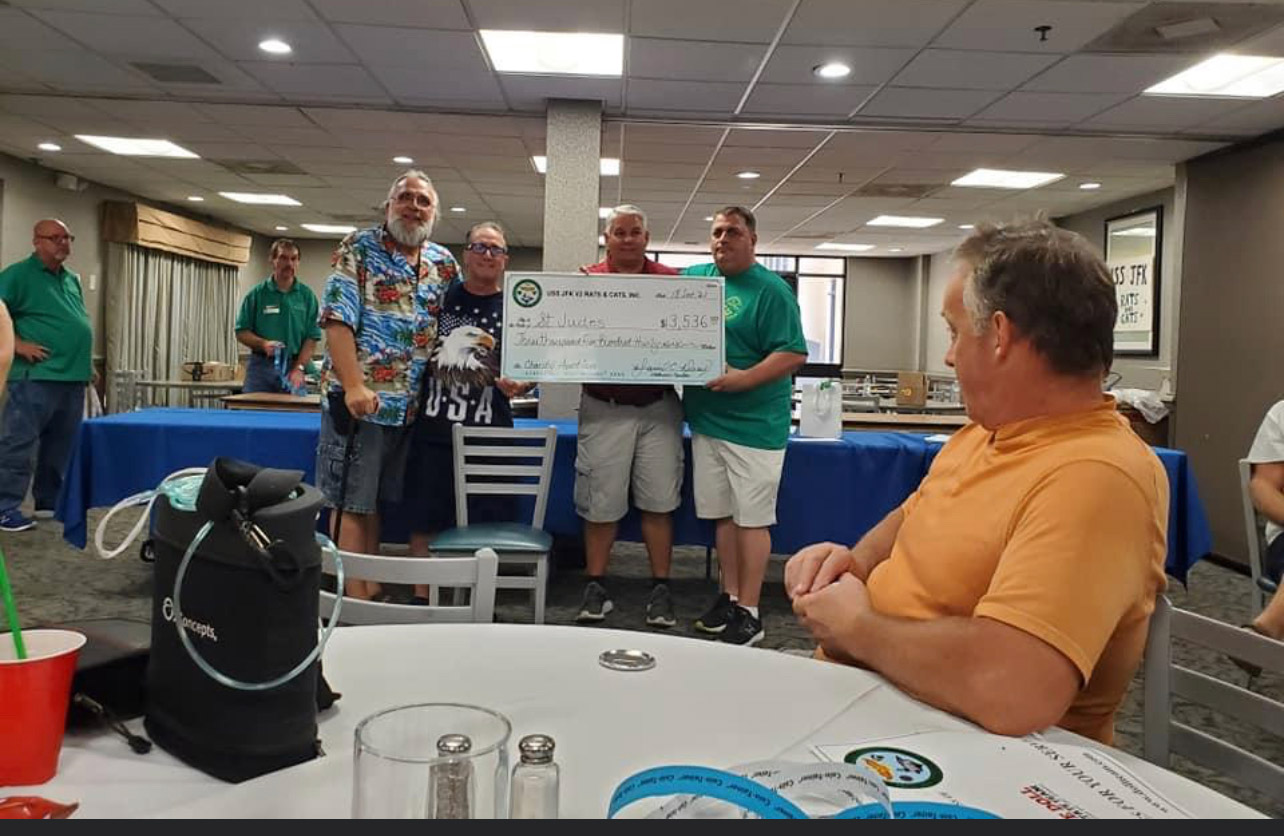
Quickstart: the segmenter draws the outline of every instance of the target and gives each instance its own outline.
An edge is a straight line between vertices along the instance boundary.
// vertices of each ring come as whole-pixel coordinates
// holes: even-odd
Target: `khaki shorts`
[[[750,447],[703,435],[692,433],[694,494],[697,516],[703,519],[721,519],[729,517],[740,527],[761,528],[775,524],[777,496],[786,450],[769,450]]]
[[[587,521],[602,523],[618,521],[628,513],[631,488],[633,505],[644,512],[670,513],[680,505],[684,461],[681,405],[675,393],[670,392],[657,402],[641,407],[609,403],[585,394],[581,395],[574,495],[576,512]]]

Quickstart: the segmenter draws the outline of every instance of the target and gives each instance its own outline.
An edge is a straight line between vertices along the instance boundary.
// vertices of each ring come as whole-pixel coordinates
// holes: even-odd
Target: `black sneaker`
[[[720,634],[719,638],[722,642],[745,646],[755,646],[766,636],[761,620],[753,615],[746,609],[737,605],[725,630]]]
[[[658,584],[652,590],[646,606],[645,621],[647,625],[655,627],[670,628],[676,625],[676,620],[670,592],[667,584]]]
[[[604,587],[595,581],[590,581],[585,590],[580,610],[575,619],[577,623],[594,623],[603,621],[608,613],[613,610],[613,604],[610,600]]]
[[[695,621],[694,626],[697,631],[712,634],[721,634],[728,625],[737,606],[724,591],[715,601],[708,610]]]

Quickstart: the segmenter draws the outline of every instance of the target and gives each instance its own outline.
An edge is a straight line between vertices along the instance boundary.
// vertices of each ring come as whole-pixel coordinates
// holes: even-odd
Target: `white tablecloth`
[[[80,801],[79,817],[348,817],[350,808],[353,731],[359,720],[380,709],[413,702],[462,702],[485,706],[505,714],[513,723],[512,751],[520,735],[545,732],[555,738],[562,772],[562,816],[602,817],[616,784],[638,770],[670,763],[723,767],[786,755],[808,761],[807,744],[818,730],[838,724],[848,736],[843,742],[936,730],[981,732],[966,722],[917,703],[869,672],[774,652],[659,634],[570,627],[515,625],[418,625],[342,628],[334,634],[325,655],[326,677],[344,697],[319,723],[326,757],[233,786],[188,768],[158,748],[144,757],[133,754],[118,735],[68,735],[56,779],[39,787],[5,788],[0,795],[40,795],[60,802]],[[1198,817],[1256,816],[1254,811],[1190,781],[1112,749],[1113,757]],[[599,666],[598,654],[617,647],[647,650],[659,660],[648,672],[616,672]],[[1084,743],[1083,739],[1054,729],[1048,739]]]

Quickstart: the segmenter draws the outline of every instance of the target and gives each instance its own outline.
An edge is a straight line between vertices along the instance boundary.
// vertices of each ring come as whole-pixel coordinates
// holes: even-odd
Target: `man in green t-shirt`
[[[303,390],[305,373],[309,368],[314,349],[321,336],[318,320],[318,300],[312,290],[296,278],[300,260],[298,245],[290,239],[277,239],[270,250],[273,275],[254,286],[243,299],[235,325],[237,340],[252,351],[246,370],[243,392],[284,392]],[[277,369],[287,369],[288,386]]]
[[[756,220],[750,209],[731,205],[715,213],[711,236],[712,264],[696,265],[683,272],[687,275],[725,277],[724,323],[727,372],[702,387],[684,387],[684,413],[692,434],[694,493],[698,517],[716,520],[716,540],[723,590],[710,609],[695,622],[696,630],[716,634],[727,643],[755,645],[765,637],[757,605],[772,546],[769,527],[775,523],[776,499],[790,427],[792,376],[806,361],[807,353],[797,298],[782,278],[756,262]]]
[[[48,218],[34,225],[32,255],[0,271],[0,298],[13,320],[15,359],[8,373],[8,397],[0,423],[0,531],[21,532],[36,525],[19,510],[30,486],[34,497],[36,519],[51,519],[84,412],[85,385],[91,378],[92,327],[84,303],[78,276],[64,266],[74,238],[64,223]]]

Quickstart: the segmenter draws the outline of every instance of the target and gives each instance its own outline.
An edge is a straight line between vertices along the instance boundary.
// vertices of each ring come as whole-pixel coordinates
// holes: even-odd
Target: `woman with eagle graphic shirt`
[[[505,235],[498,223],[482,222],[469,231],[463,257],[464,281],[449,288],[438,313],[438,339],[431,355],[424,381],[422,413],[414,425],[407,470],[405,502],[412,522],[411,555],[427,557],[432,534],[456,526],[452,442],[453,425],[460,423],[468,426],[513,427],[510,397],[528,392],[534,385],[500,377],[503,293],[502,286],[508,259]],[[484,496],[473,499],[469,507],[469,523],[508,521],[514,518],[513,498]],[[414,602],[426,604],[426,588],[416,587]]]

